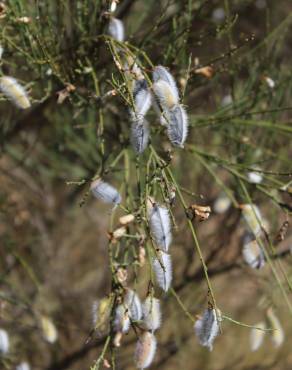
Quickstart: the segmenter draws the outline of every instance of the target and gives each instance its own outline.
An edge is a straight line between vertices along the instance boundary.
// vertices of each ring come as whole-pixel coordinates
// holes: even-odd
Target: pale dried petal
[[[132,214],[126,214],[128,215],[121,216],[119,219],[119,223],[122,225],[127,225],[133,222],[135,218],[136,217]]]

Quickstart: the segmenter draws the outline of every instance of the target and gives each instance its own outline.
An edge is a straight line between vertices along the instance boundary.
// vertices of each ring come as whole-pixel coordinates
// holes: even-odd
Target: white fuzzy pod
[[[242,215],[250,230],[254,235],[259,235],[261,232],[261,224],[263,224],[263,220],[259,209],[255,204],[244,204],[240,206],[240,207],[242,211]]]
[[[253,352],[258,350],[261,346],[263,342],[265,334],[265,331],[254,328],[252,328],[250,334],[250,348]],[[255,325],[254,326],[258,328],[265,329],[266,329],[266,325],[264,322],[260,322]]]
[[[141,320],[142,316],[142,305],[140,300],[138,296],[133,290],[129,289],[128,290],[124,298],[124,304],[128,309],[130,319],[134,321],[137,321]]]
[[[115,188],[99,178],[92,182],[92,183],[90,188],[94,196],[99,199],[106,203],[112,203],[116,205],[120,204],[122,200],[121,196]]]
[[[140,154],[144,152],[148,145],[150,136],[149,124],[147,120],[145,119],[139,119],[137,120],[132,122],[131,129],[131,143],[134,150],[137,154]]]
[[[166,109],[166,110],[170,109],[176,105],[178,104],[178,98],[176,94],[173,91],[170,85],[166,82],[162,80],[159,80],[152,85],[152,86],[155,96],[163,110]]]
[[[265,264],[265,259],[264,254],[262,250],[257,241],[258,240],[251,240],[249,235],[248,235],[243,239],[245,239],[242,251],[242,254],[245,261],[249,266],[255,269],[261,269]]]
[[[156,244],[159,248],[165,252],[167,252],[169,248],[170,244],[172,240],[171,227],[171,223],[168,209],[155,203],[152,206],[149,211],[149,217],[150,229],[153,236]]]
[[[4,354],[8,353],[9,349],[9,343],[10,345],[9,338],[7,331],[3,329],[0,329],[0,354]]]
[[[114,327],[116,332],[126,333],[129,331],[130,327],[130,321],[128,309],[124,304],[121,304],[117,306],[115,310]]]
[[[136,365],[138,369],[143,369],[147,368],[152,364],[156,351],[157,346],[157,342],[155,337],[152,333],[148,332],[143,332],[143,333],[139,338],[136,345],[135,355],[135,359]]]
[[[58,333],[56,328],[54,324],[50,318],[46,316],[42,316],[40,320],[41,326],[42,331],[44,339],[48,342],[52,344],[53,343],[58,339]]]
[[[145,300],[142,307],[143,311],[143,323],[146,329],[153,331],[157,330],[160,327],[161,323],[161,314],[160,303],[159,299],[156,298],[151,296],[148,296]]]
[[[157,81],[161,80],[165,82],[170,86],[172,91],[172,95],[175,96],[175,99],[178,103],[179,99],[179,95],[177,86],[175,80],[165,67],[161,66],[156,66],[158,67],[155,67],[152,75],[154,83],[155,82],[159,82]]]
[[[30,370],[31,368],[29,364],[30,363],[24,362],[22,362],[16,366],[16,370]]]
[[[165,252],[161,251],[160,253],[159,251],[159,258],[155,258],[152,263],[152,267],[154,271],[155,275],[156,281],[159,287],[166,292],[167,292],[170,287],[172,279],[172,267],[171,256]]]
[[[188,118],[185,109],[181,106],[183,105],[177,105],[171,109],[167,112],[166,113],[166,119],[168,124],[167,126],[167,130],[168,136],[172,144],[179,147],[183,147],[188,133]]]
[[[4,51],[4,47],[3,49],[2,45],[0,45],[0,59],[1,61]]]
[[[220,329],[219,325],[218,320],[220,320],[220,311],[219,313],[217,309],[217,318],[215,309],[211,309],[207,308],[204,312],[203,316],[199,319],[196,322],[194,326],[195,333],[201,345],[209,348],[211,352],[213,348],[213,343],[216,337],[218,336]]]
[[[216,214],[222,214],[224,213],[228,210],[231,205],[231,201],[229,197],[224,193],[221,193],[215,201],[212,208]]]
[[[110,22],[109,20],[108,32],[111,37],[120,42],[123,42],[125,38],[125,34],[123,22],[117,18],[111,17]]]
[[[271,339],[274,346],[274,347],[278,348],[279,347],[283,344],[285,337],[284,331],[279,320],[275,314],[272,308],[269,308],[267,312],[267,316],[268,322],[269,322],[272,329],[274,329],[273,333],[272,331]]]
[[[134,88],[133,97],[134,95],[135,112],[131,111],[131,116],[133,120],[141,118],[143,118],[146,114],[150,108],[152,103],[152,97],[150,92],[147,87],[142,87],[142,88],[138,86],[139,87],[136,87],[136,91]],[[137,81],[136,83],[135,87],[137,84]]]
[[[27,94],[24,88],[19,84],[17,80],[12,77],[6,76],[4,76],[0,78],[0,89],[3,94],[12,102],[18,107],[22,109],[26,109],[30,107],[31,105]]]

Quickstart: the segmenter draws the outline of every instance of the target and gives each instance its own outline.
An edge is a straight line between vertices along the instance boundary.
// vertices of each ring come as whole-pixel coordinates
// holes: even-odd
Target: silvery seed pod
[[[121,196],[115,188],[99,178],[95,180],[92,183],[90,188],[94,196],[99,199],[106,203],[112,203],[116,205],[120,204],[122,200]]]
[[[256,184],[260,184],[263,180],[263,175],[260,173],[255,171],[251,171],[247,173],[247,176],[250,183]]]
[[[278,348],[279,347],[283,344],[285,337],[284,331],[281,324],[274,311],[271,307],[267,311],[267,318],[270,325],[273,330],[271,335],[271,339],[274,346],[274,347]]]
[[[58,339],[58,333],[56,328],[54,324],[51,319],[47,316],[44,315],[40,317],[40,322],[43,336],[46,341],[52,344],[53,343]]]
[[[154,271],[156,281],[159,287],[166,292],[167,292],[170,287],[172,279],[172,267],[171,256],[168,254],[162,251],[161,250],[158,254],[158,258],[155,258],[152,263],[152,267]]]
[[[16,366],[16,370],[30,370],[31,368],[28,362],[22,362]]]
[[[92,306],[92,313],[93,325],[95,329],[96,330],[100,331],[104,331],[106,328],[108,324],[110,316],[111,308],[111,300],[109,297],[105,297],[101,299],[94,302]]]
[[[131,113],[132,120],[136,120],[144,118],[144,117],[150,108],[152,103],[152,97],[150,91],[146,88],[141,88],[138,90],[134,91],[133,95],[134,95],[135,112],[131,111],[130,113]]]
[[[241,208],[242,212],[242,216],[249,228],[252,233],[257,236],[261,233],[261,225],[263,224],[263,220],[259,209],[255,204],[243,204],[239,206]]]
[[[115,311],[114,328],[116,332],[126,333],[129,331],[130,327],[130,321],[128,309],[124,304],[121,304],[116,307]]]
[[[9,350],[10,343],[9,341],[9,337],[7,331],[3,329],[0,329],[0,354],[7,354]]]
[[[165,252],[167,252],[171,243],[172,239],[171,228],[171,223],[168,209],[155,203],[149,208],[149,216],[150,229],[153,236],[156,244],[159,248]]]
[[[157,346],[157,342],[155,337],[152,333],[145,331],[139,338],[136,345],[135,355],[135,359],[136,365],[138,369],[144,369],[149,367],[152,363],[155,356]]]
[[[265,257],[261,247],[255,239],[252,239],[252,237],[249,233],[244,236],[244,242],[242,252],[243,257],[245,262],[251,267],[255,269],[261,269],[265,264]]]
[[[6,76],[4,76],[0,78],[0,89],[3,94],[13,103],[18,107],[22,109],[26,109],[30,107],[31,105],[27,94],[24,88],[19,84],[17,80],[12,77]]]
[[[172,108],[176,105],[178,104],[178,100],[176,94],[174,94],[172,89],[170,85],[166,82],[162,80],[159,80],[152,85],[152,87],[154,94],[160,105],[163,110],[168,110]]]
[[[252,328],[250,334],[250,348],[253,352],[258,350],[261,346],[263,342],[265,334],[265,331],[254,328]],[[266,325],[264,322],[260,322],[256,324],[255,327],[263,329],[266,329]]]
[[[188,133],[188,118],[186,113],[182,105],[176,105],[168,111],[166,112],[167,122],[168,120],[167,130],[168,136],[172,144],[179,147],[183,147]]]
[[[219,321],[221,321],[221,314],[219,310],[217,310],[217,316],[215,309],[208,308],[204,312],[202,317],[197,320],[194,326],[195,333],[201,345],[209,348],[211,352],[213,348],[213,343],[215,339],[218,335],[220,331]]]
[[[167,83],[171,87],[172,91],[172,95],[174,95],[177,102],[179,101],[179,97],[178,90],[175,80],[165,67],[161,66],[156,66],[158,67],[155,67],[152,75],[154,83],[159,81],[160,80],[161,80]]]
[[[231,201],[229,197],[224,193],[221,193],[217,198],[214,203],[212,209],[213,207],[214,212],[218,214],[222,214],[226,212],[230,207],[231,205]]]
[[[130,319],[134,321],[138,321],[141,319],[142,315],[142,305],[140,300],[138,296],[133,290],[129,289],[128,289],[125,295],[124,300],[124,304],[128,309]]]
[[[160,303],[159,299],[156,298],[152,296],[148,296],[145,300],[142,307],[143,313],[143,326],[147,329],[153,331],[157,330],[160,327],[161,323],[161,314]]]
[[[109,23],[108,30],[108,34],[114,39],[120,42],[123,42],[125,38],[124,26],[122,21],[116,18],[112,17],[111,16]]]
[[[139,119],[137,120],[132,122],[131,129],[131,143],[134,150],[137,154],[140,154],[144,152],[148,145],[150,135],[149,124],[147,120],[145,119]]]

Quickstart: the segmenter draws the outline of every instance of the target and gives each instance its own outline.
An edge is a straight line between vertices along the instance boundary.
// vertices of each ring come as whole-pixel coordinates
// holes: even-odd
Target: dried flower
[[[0,89],[4,95],[18,107],[22,109],[26,109],[30,107],[31,105],[27,94],[24,88],[19,84],[17,80],[12,77],[6,76],[4,76],[0,78]]]
[[[116,189],[99,178],[95,180],[92,183],[90,188],[94,196],[99,199],[106,203],[112,203],[116,205],[120,204],[122,200],[121,196]]]
[[[140,336],[138,340],[136,345],[135,358],[136,365],[138,369],[144,369],[150,366],[153,361],[156,352],[157,342],[155,336],[151,333],[146,331]]]
[[[264,76],[263,79],[265,81],[269,88],[274,89],[276,84],[275,85],[275,81],[271,78],[267,76]]]
[[[142,307],[143,313],[143,318],[142,320],[144,325],[146,329],[153,331],[157,330],[160,327],[161,323],[161,316],[160,303],[159,299],[156,298],[152,296],[148,296],[145,300]]]
[[[253,240],[251,235],[247,233],[244,237],[244,243],[242,251],[242,254],[245,261],[249,266],[255,269],[261,269],[265,264],[265,259],[264,254],[262,250],[257,241],[258,240]]]
[[[122,21],[114,17],[111,17],[109,22],[108,31],[109,35],[114,39],[120,42],[123,42],[125,38],[124,26]]]
[[[9,349],[10,342],[9,341],[9,337],[7,331],[3,329],[0,329],[0,354],[4,354],[8,353]]]
[[[285,335],[282,327],[280,322],[275,313],[273,309],[270,307],[267,311],[267,318],[270,325],[273,330],[272,333],[271,337],[273,345],[277,348],[281,346],[283,344],[285,337]]]
[[[184,147],[184,143],[186,139],[188,132],[188,118],[184,108],[180,105],[176,105],[168,111],[165,112],[166,118],[167,123],[168,121],[167,130],[168,136],[172,144],[179,147]]]
[[[120,224],[125,226],[126,225],[130,224],[131,223],[135,220],[135,216],[132,214],[129,214],[122,216],[119,218],[119,222]]]
[[[250,334],[250,348],[253,352],[258,350],[261,346],[263,342],[265,334],[265,332],[266,331],[257,329],[257,328],[266,329],[266,325],[264,322],[260,322],[255,325],[255,328],[252,328]]]
[[[196,75],[197,74],[200,74],[209,79],[211,79],[213,77],[214,73],[214,69],[210,66],[206,66],[195,70]]]
[[[155,67],[152,75],[154,83],[158,82],[159,81],[163,81],[167,83],[170,87],[172,91],[172,95],[174,96],[174,99],[177,103],[179,100],[179,95],[177,86],[175,80],[165,67],[161,66],[156,66],[158,67]]]
[[[149,124],[147,120],[145,119],[139,119],[133,122],[132,121],[131,132],[131,143],[133,147],[133,148],[137,154],[141,154],[147,148],[149,140],[150,133],[149,128]]]
[[[155,241],[156,245],[161,249],[166,252],[168,251],[172,238],[171,229],[171,225],[169,213],[168,209],[159,205],[155,203],[149,208],[149,215],[150,229]]]
[[[58,337],[58,333],[56,328],[54,324],[51,319],[47,316],[44,315],[40,317],[40,322],[43,335],[44,339],[48,341],[50,343],[55,343]]]
[[[171,284],[172,278],[172,267],[171,256],[168,254],[162,251],[161,250],[158,254],[158,258],[155,258],[152,263],[152,265],[155,275],[156,280],[159,287],[166,292],[169,288]]]
[[[211,208],[208,206],[201,206],[194,204],[190,206],[189,209],[194,217],[197,218],[198,218],[199,221],[204,221],[208,219],[210,215],[211,211]]]
[[[20,17],[15,20],[20,23],[27,24],[31,23],[32,19],[30,17],[25,16],[21,17]]]
[[[123,226],[118,228],[111,233],[109,233],[109,239],[113,244],[118,243],[116,242],[126,234],[127,230],[125,226]]]
[[[197,320],[194,326],[195,333],[198,338],[199,342],[202,346],[208,347],[211,352],[213,348],[213,343],[215,339],[218,335],[220,330],[219,321],[221,321],[221,314],[219,310],[217,310],[217,316],[215,309],[208,308],[204,312],[203,316]]]
[[[116,274],[117,278],[117,280],[118,280],[120,284],[124,284],[127,280],[128,275],[127,273],[127,269],[123,267],[119,267],[117,270]]]

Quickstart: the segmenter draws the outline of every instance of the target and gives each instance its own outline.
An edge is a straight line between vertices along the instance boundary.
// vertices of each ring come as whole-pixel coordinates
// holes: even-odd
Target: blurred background
[[[288,224],[291,211],[291,171],[292,25],[292,5],[290,1],[254,0],[215,1],[193,0],[120,0],[113,15],[124,22],[126,45],[140,61],[143,73],[150,76],[154,65],[167,66],[177,82],[182,100],[188,113],[190,129],[184,150],[172,147],[154,111],[149,113],[152,146],[169,165],[188,205],[211,206],[212,212],[206,221],[193,220],[218,306],[224,315],[238,322],[224,320],[221,335],[216,339],[212,353],[198,343],[189,314],[194,318],[205,310],[210,298],[202,264],[196,251],[184,209],[178,198],[170,208],[175,220],[171,250],[174,274],[172,285],[176,295],[155,289],[155,295],[162,300],[162,327],[157,331],[158,349],[151,369],[229,370],[291,369],[291,259],[292,234]],[[15,77],[28,92],[32,107],[26,110],[19,110],[1,94],[0,105],[0,327],[9,337],[9,351],[5,351],[5,334],[0,334],[0,366],[4,369],[12,369],[25,360],[33,370],[89,369],[99,357],[105,342],[106,332],[93,332],[92,306],[94,302],[110,294],[112,287],[108,232],[117,227],[119,216],[126,213],[119,208],[113,215],[109,206],[102,203],[89,194],[90,181],[97,173],[121,191],[124,206],[133,214],[137,211],[140,201],[137,188],[138,166],[143,179],[150,154],[150,148],[138,160],[130,145],[130,123],[122,78],[106,35],[112,1],[84,0],[8,0],[0,3],[0,43],[2,47],[1,74]],[[240,205],[252,202],[259,207],[265,224],[263,238],[272,262],[257,270],[247,265],[242,258],[242,239],[246,227],[242,221]],[[271,332],[266,332],[262,346],[256,351],[251,351],[251,329],[240,324],[254,325],[265,320],[267,311],[271,306],[283,329],[284,341],[274,346]],[[132,330],[122,339],[122,346],[114,351],[116,369],[134,369],[133,356],[137,334]],[[149,265],[132,267],[129,261],[127,284],[145,298],[149,281]],[[115,246],[115,263],[120,264],[126,250],[135,255],[139,247],[137,238],[120,240]],[[164,200],[159,168],[153,167],[153,193],[160,201]],[[137,216],[127,232],[132,235],[139,234],[144,223]],[[104,357],[110,362],[111,354],[109,350]]]

